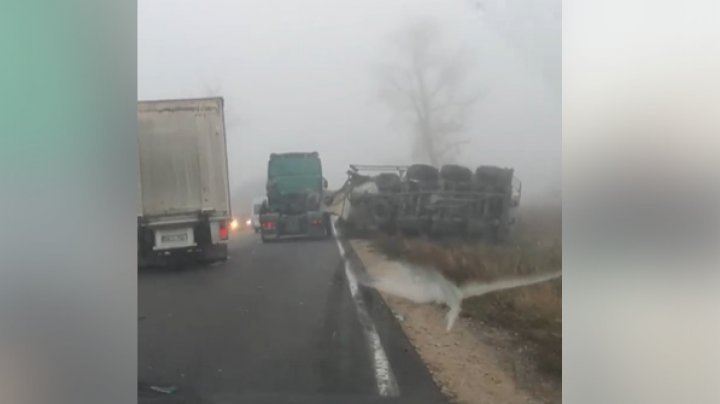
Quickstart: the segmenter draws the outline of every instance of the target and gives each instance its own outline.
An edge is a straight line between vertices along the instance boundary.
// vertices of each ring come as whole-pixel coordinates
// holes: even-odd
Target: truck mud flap
[[[227,244],[216,244],[204,248],[200,255],[200,261],[204,263],[210,263],[226,261],[228,258],[228,248]]]

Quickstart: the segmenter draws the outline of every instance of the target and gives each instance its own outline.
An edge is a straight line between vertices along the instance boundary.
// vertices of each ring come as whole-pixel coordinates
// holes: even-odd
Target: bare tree
[[[381,67],[381,94],[383,99],[409,126],[413,134],[414,146],[414,157],[420,161],[436,165],[453,161],[461,153],[461,147],[470,142],[462,136],[465,126],[469,109],[478,98],[477,94],[469,94],[466,89],[470,64],[466,53],[459,50],[448,50],[444,45],[442,33],[436,25],[429,21],[421,21],[412,25],[398,35],[392,43],[394,52]]]
[[[238,125],[240,120],[238,115],[228,106],[228,94],[223,92],[223,86],[216,82],[211,83],[206,81],[203,86],[202,96],[209,97],[223,97],[225,100],[224,111],[225,119],[225,123],[226,127],[230,128],[234,127]]]

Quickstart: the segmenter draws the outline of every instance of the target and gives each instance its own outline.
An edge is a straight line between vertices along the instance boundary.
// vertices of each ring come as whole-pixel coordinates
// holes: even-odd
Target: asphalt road
[[[399,388],[399,397],[393,399],[380,397],[374,369],[375,362],[348,286],[344,263],[335,240],[302,240],[263,244],[255,234],[239,234],[230,243],[230,259],[225,263],[208,266],[190,265],[183,268],[145,269],[138,273],[139,312],[138,323],[139,343],[139,398],[141,402],[233,403],[238,402],[308,402],[442,402],[443,398],[417,354],[407,340],[393,317],[374,291],[362,288],[361,292],[370,318],[376,328]],[[150,386],[175,388],[168,394],[155,391]]]

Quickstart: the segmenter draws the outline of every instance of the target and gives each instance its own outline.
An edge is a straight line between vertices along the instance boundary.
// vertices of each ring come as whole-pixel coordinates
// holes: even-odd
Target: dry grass
[[[559,378],[562,374],[562,298],[561,293],[562,281],[558,279],[547,283],[511,290],[503,291],[471,299],[464,303],[463,310],[464,316],[502,327],[517,334],[521,342],[529,348],[538,369],[548,375]]]
[[[421,239],[405,239],[397,237],[388,237],[378,239],[375,244],[380,251],[392,258],[402,259],[411,263],[431,266],[440,270],[449,279],[458,284],[462,284],[468,281],[490,281],[500,278],[506,278],[512,276],[555,271],[561,268],[561,247],[560,243],[539,244],[525,243],[514,245],[489,245],[478,243],[447,242],[443,243]]]
[[[560,208],[537,207],[520,212],[513,243],[504,246],[454,242],[439,243],[420,239],[382,238],[375,241],[376,248],[392,258],[402,259],[412,263],[432,266],[443,272],[446,277],[459,285],[472,280],[485,281],[533,273],[558,271],[562,266],[561,221]],[[506,329],[517,335],[520,343],[530,351],[537,369],[559,381],[561,375],[562,349],[562,280],[557,280],[531,286],[497,292],[487,295],[469,299],[463,303],[463,316]]]

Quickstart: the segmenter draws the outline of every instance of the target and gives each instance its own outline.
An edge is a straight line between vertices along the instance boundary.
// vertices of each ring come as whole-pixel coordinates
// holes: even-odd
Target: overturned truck
[[[324,203],[334,208],[346,233],[362,234],[379,231],[391,234],[400,232],[406,235],[452,236],[479,238],[502,242],[508,238],[514,221],[513,212],[518,205],[521,191],[521,184],[514,176],[514,169],[491,166],[480,166],[475,171],[460,165],[444,165],[440,169],[423,163],[407,166],[377,165],[351,165],[348,174],[348,179],[340,189],[328,195]]]

